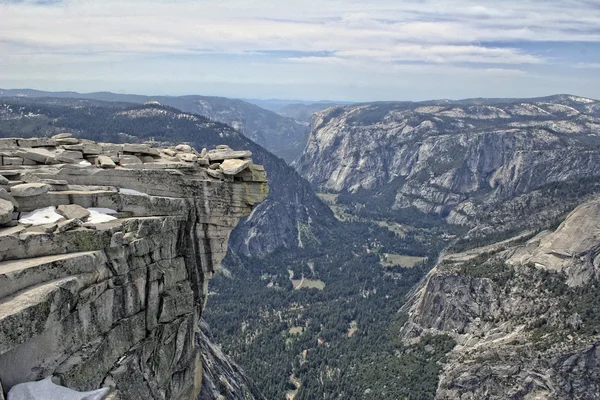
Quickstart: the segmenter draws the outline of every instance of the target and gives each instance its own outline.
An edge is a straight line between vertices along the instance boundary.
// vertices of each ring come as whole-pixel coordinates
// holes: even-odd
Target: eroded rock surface
[[[423,213],[440,215],[450,223],[467,226],[482,236],[493,230],[518,230],[535,224],[545,215],[530,216],[539,213],[541,206],[529,208],[529,204],[542,203],[531,196],[519,197],[554,183],[572,182],[596,176],[600,167],[600,102],[575,96],[559,95],[546,98],[526,100],[494,100],[436,101],[417,103],[377,103],[331,107],[315,114],[308,143],[297,165],[298,171],[318,190],[338,193],[351,192],[368,198],[368,206],[401,213],[415,209]],[[505,204],[512,208],[494,220],[498,209]],[[523,216],[517,211],[527,209]]]
[[[557,229],[527,236],[521,235],[511,240],[462,253],[445,255],[417,289],[402,310],[409,316],[402,330],[404,343],[416,342],[426,335],[449,335],[458,344],[448,355],[437,390],[437,399],[588,399],[600,397],[600,385],[596,377],[600,372],[600,322],[595,312],[598,302],[598,278],[600,274],[600,236],[597,228],[600,223],[600,199],[595,199],[578,206]]]
[[[9,181],[1,187],[6,210],[13,206],[14,212],[3,212],[0,230],[0,379],[6,391],[18,384],[51,376],[64,387],[83,392],[105,387],[115,388],[110,399],[191,399],[200,392],[202,371],[201,358],[197,345],[198,323],[207,295],[207,285],[226,253],[229,234],[240,218],[249,214],[255,204],[263,200],[268,191],[264,169],[244,159],[245,168],[232,175],[210,176],[207,159],[188,146],[159,149],[147,144],[125,145],[96,143],[63,135],[48,139],[2,139],[0,174]],[[77,163],[64,161],[64,150],[81,152],[83,158]],[[233,150],[217,150],[231,155],[222,159],[235,159]],[[176,157],[186,153],[195,157]]]

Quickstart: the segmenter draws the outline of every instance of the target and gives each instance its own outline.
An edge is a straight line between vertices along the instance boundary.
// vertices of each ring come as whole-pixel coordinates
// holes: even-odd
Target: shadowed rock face
[[[203,383],[201,393],[196,400],[215,400],[234,399],[245,400],[264,399],[264,397],[249,379],[241,368],[232,362],[218,347],[211,343],[210,331],[208,325],[201,320],[198,341],[202,358],[203,376]]]
[[[229,234],[240,218],[249,214],[255,204],[263,200],[268,191],[264,169],[244,159],[244,169],[232,171],[215,169],[209,174],[207,151],[199,153],[188,147],[158,149],[147,145],[123,145],[99,144],[62,136],[58,138],[24,142],[9,138],[0,143],[0,149],[11,162],[20,157],[21,164],[0,166],[0,173],[10,181],[2,186],[8,196],[12,187],[35,182],[47,186],[42,194],[20,192],[11,220],[0,226],[0,378],[6,391],[17,384],[52,376],[59,384],[78,391],[90,391],[106,385],[115,388],[110,399],[191,399],[200,392],[202,364],[196,338],[199,320],[207,297],[207,285],[226,253]],[[78,162],[63,163],[59,157],[66,146],[81,146]],[[99,161],[101,155],[108,158],[114,165]],[[79,212],[69,214],[67,205]],[[235,152],[221,147],[218,152]],[[40,213],[24,214],[42,209]]]

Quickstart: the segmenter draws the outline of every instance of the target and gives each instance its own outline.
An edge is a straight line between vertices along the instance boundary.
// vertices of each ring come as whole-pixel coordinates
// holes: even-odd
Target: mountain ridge
[[[103,101],[137,103],[141,104],[151,101],[157,101],[162,104],[176,108],[182,111],[202,115],[218,122],[224,123],[241,132],[249,138],[290,163],[298,157],[305,145],[307,132],[306,126],[296,121],[242,100],[215,96],[188,95],[182,96],[153,96],[104,92],[81,93],[68,91],[62,92],[49,92],[30,89],[0,89],[0,97],[55,98],[77,98]]]

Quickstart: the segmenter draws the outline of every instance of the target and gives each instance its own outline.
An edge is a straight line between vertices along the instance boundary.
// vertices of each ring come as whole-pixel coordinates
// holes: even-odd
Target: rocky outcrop
[[[0,105],[0,119],[11,128],[0,127],[0,136],[29,136],[33,131],[49,138],[59,132],[73,132],[75,136],[92,140],[143,144],[144,141],[153,140],[165,146],[175,142],[186,143],[199,150],[203,148],[212,149],[224,143],[233,148],[251,151],[254,162],[264,166],[268,171],[270,193],[251,215],[238,225],[231,236],[230,248],[242,256],[263,257],[283,248],[293,251],[310,243],[321,243],[335,236],[339,226],[331,210],[316,196],[308,183],[280,158],[270,153],[232,128],[203,117],[156,104],[140,105],[121,103],[129,100],[127,96],[118,95],[114,99],[120,102],[105,102],[88,100],[47,98],[31,99],[27,97],[3,98]],[[206,172],[220,178],[221,174],[217,172]],[[210,163],[218,169],[219,163]]]
[[[149,144],[123,145],[93,142],[62,134],[48,139],[0,139],[2,162],[0,173],[9,181],[2,185],[4,201],[15,209],[0,229],[0,378],[6,392],[18,384],[52,376],[55,382],[76,391],[90,391],[104,386],[112,388],[111,399],[191,399],[201,391],[202,357],[197,346],[198,324],[207,296],[207,285],[226,253],[229,234],[240,218],[249,214],[253,206],[264,199],[268,191],[264,169],[247,159],[242,160],[243,168],[221,168],[222,160],[251,156],[246,152],[235,152],[226,146],[210,151],[197,152],[188,145],[158,149]],[[218,151],[218,160],[210,157]]]
[[[600,267],[600,237],[597,227],[600,222],[600,200],[595,199],[576,208],[555,231],[544,231],[528,239],[524,236],[464,253],[446,254],[415,291],[410,300],[401,310],[409,315],[402,331],[403,340],[408,343],[420,340],[425,335],[450,335],[458,344],[448,355],[437,390],[437,399],[582,399],[597,398],[600,394],[600,386],[596,377],[600,370],[600,321],[596,318],[597,290]]]
[[[380,197],[385,199],[380,208],[398,211],[413,207],[425,213],[440,215],[452,223],[473,226],[482,224],[477,218],[486,209],[550,183],[571,181],[597,175],[600,168],[600,102],[580,97],[560,95],[542,99],[524,100],[498,100],[436,101],[420,103],[375,103],[344,107],[335,106],[315,114],[307,147],[297,165],[299,172],[321,191],[362,193],[370,192],[374,204]]]

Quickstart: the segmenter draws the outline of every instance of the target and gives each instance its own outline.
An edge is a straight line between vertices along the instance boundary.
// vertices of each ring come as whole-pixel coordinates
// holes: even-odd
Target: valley
[[[501,398],[509,385],[514,399],[559,392],[559,398],[581,398],[597,389],[585,371],[595,371],[599,327],[593,310],[597,310],[597,200],[600,195],[600,102],[564,95],[541,99],[440,101],[420,103],[375,103],[331,107],[316,112],[303,155],[291,166],[227,125],[164,105],[109,102],[92,99],[45,98],[1,98],[0,135],[25,137],[68,130],[83,138],[123,141],[186,142],[197,148],[220,145],[252,150],[253,159],[265,166],[271,193],[232,233],[223,271],[211,281],[208,304],[203,317],[211,328],[211,339],[244,370],[265,399],[351,399]],[[565,380],[576,383],[570,390]]]

